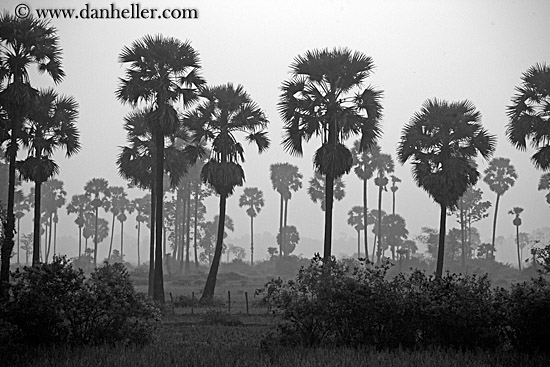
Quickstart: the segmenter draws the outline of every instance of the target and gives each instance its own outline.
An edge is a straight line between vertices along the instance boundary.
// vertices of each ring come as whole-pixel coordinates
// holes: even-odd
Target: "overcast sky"
[[[507,236],[515,232],[508,210],[515,206],[524,207],[522,231],[528,232],[547,225],[550,212],[544,193],[536,190],[541,171],[535,170],[529,159],[533,151],[520,152],[511,147],[505,136],[506,117],[505,110],[524,71],[536,62],[550,62],[550,22],[550,0],[370,1],[140,1],[141,7],[198,9],[199,19],[106,20],[52,19],[51,24],[57,28],[63,53],[63,64],[67,77],[55,88],[62,93],[75,96],[80,105],[81,153],[68,160],[57,154],[61,172],[58,178],[65,182],[68,197],[82,193],[84,184],[93,177],[104,177],[113,185],[125,186],[125,182],[118,176],[115,161],[121,146],[126,143],[122,122],[130,107],[119,104],[114,94],[125,67],[116,61],[121,49],[147,34],[161,34],[189,41],[200,54],[204,76],[209,84],[216,85],[230,82],[242,84],[270,119],[269,132],[273,144],[268,152],[260,156],[252,146],[246,146],[245,186],[259,187],[264,193],[266,205],[255,222],[257,234],[267,231],[275,234],[278,229],[278,197],[271,187],[268,165],[278,162],[289,162],[299,166],[304,178],[304,188],[294,195],[289,205],[289,224],[296,225],[301,236],[322,240],[324,218],[318,204],[311,203],[306,192],[307,182],[312,175],[312,154],[320,144],[317,139],[308,143],[303,158],[291,157],[280,147],[282,122],[276,110],[281,83],[289,77],[289,67],[294,57],[314,48],[348,47],[371,56],[376,66],[375,72],[367,82],[384,91],[383,138],[379,141],[383,151],[394,157],[401,130],[426,99],[435,97],[451,101],[470,99],[482,114],[482,123],[498,140],[495,157],[509,157],[519,176],[516,185],[501,198],[497,234]],[[397,213],[405,217],[411,237],[417,235],[422,227],[439,227],[439,207],[411,180],[410,165],[396,165],[396,175],[403,180],[397,193]],[[355,237],[355,231],[347,225],[347,212],[353,205],[362,205],[361,182],[353,173],[344,177],[347,195],[334,209],[334,254],[353,253],[355,246],[340,247],[336,238],[343,236]],[[235,237],[246,235],[249,230],[249,218],[237,202],[243,188],[238,188],[234,196],[229,198],[227,212],[235,221]],[[86,1],[35,1],[26,1],[30,8],[84,8]],[[483,241],[490,241],[492,219],[492,215],[478,224]],[[61,221],[61,232],[71,235],[77,231],[72,218]],[[52,86],[51,79],[32,73],[32,84],[41,87]],[[211,219],[217,212],[217,199],[209,199],[207,219]],[[369,208],[376,206],[376,187],[369,182]],[[315,251],[323,252],[320,243],[318,248],[297,247],[296,252],[309,256]],[[485,199],[494,202],[494,194],[479,180]],[[257,244],[256,257],[264,257],[266,248],[275,244]],[[89,1],[92,8],[110,7],[111,1]],[[391,193],[383,197],[383,209],[391,212]],[[19,1],[3,1],[4,8],[12,13]],[[116,1],[116,8],[130,7],[130,1]],[[478,159],[479,169],[484,170],[488,163]],[[456,226],[455,218],[448,217],[448,226]],[[238,243],[248,249],[249,243]],[[132,196],[143,195],[133,190]]]

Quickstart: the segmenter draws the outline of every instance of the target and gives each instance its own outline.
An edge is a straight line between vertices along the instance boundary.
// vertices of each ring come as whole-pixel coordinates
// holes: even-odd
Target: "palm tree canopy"
[[[270,178],[272,183],[273,189],[277,191],[285,199],[289,200],[292,196],[292,191],[295,192],[302,188],[302,181],[303,175],[299,171],[298,167],[289,163],[278,163],[270,165]]]
[[[550,121],[550,66],[543,63],[539,63],[530,67],[522,76],[522,85],[516,88],[516,93],[512,99],[512,104],[507,107],[507,114],[509,118],[506,131],[507,137],[512,145],[521,150],[525,150],[527,146],[527,140],[531,140],[531,144],[537,151],[531,158],[534,165],[538,168],[544,170],[550,169],[550,130],[548,126]]]
[[[408,124],[404,126],[397,152],[398,159],[402,164],[411,159],[413,166],[413,177],[418,186],[424,189],[439,204],[451,208],[455,207],[458,200],[464,193],[470,185],[474,185],[480,176],[472,160],[479,154],[486,160],[493,154],[496,144],[496,138],[485,130],[480,123],[481,116],[472,103],[466,100],[452,103],[442,100],[434,99],[425,101],[420,112],[416,112]]]
[[[250,217],[256,217],[259,212],[264,205],[263,192],[257,188],[253,187],[244,188],[244,192],[239,199],[239,207],[248,206],[247,213]]]
[[[184,123],[190,132],[192,141],[195,145],[186,147],[185,151],[194,163],[203,153],[203,145],[209,142],[211,146],[210,160],[202,167],[201,176],[203,181],[213,186],[219,195],[229,195],[233,193],[235,186],[242,186],[245,178],[240,162],[244,162],[244,149],[236,137],[236,133],[246,133],[245,140],[256,145],[260,154],[269,148],[270,141],[265,130],[268,121],[264,113],[249,96],[241,85],[235,86],[229,83],[225,85],[201,88],[201,96],[203,100],[195,110],[185,115]]]
[[[348,225],[352,226],[356,231],[360,231],[364,229],[363,211],[363,207],[361,206],[355,206],[349,210],[348,215],[348,219],[347,221]]]
[[[284,123],[283,144],[284,149],[294,155],[301,156],[303,152],[302,142],[307,142],[314,136],[320,137],[322,144],[315,154],[314,166],[323,173],[337,177],[349,172],[353,164],[352,154],[342,143],[353,135],[361,135],[360,144],[361,152],[373,146],[381,134],[380,122],[382,107],[380,103],[382,92],[376,90],[371,86],[361,89],[362,85],[374,68],[373,59],[359,52],[353,52],[346,48],[336,49],[327,49],[307,51],[304,56],[296,57],[291,66],[292,78],[282,84],[279,105],[279,111]],[[329,135],[333,137],[329,142]]]
[[[105,178],[93,178],[85,184],[84,190],[87,196],[91,201],[91,205],[95,208],[103,207],[106,211],[109,210],[111,204],[110,203],[109,199],[111,195],[110,194],[108,182]]]
[[[361,151],[360,140],[355,140],[351,152],[352,152],[354,169],[355,174],[362,180],[367,180],[371,179],[376,169],[373,164],[374,158],[380,154],[380,148],[378,144],[373,145],[373,146],[366,150]]]
[[[70,202],[66,208],[68,214],[73,214],[73,213],[77,214],[77,219],[76,217],[75,222],[80,228],[84,226],[84,217],[86,213],[91,213],[93,209],[90,202],[89,198],[84,194],[79,195],[73,195]]]
[[[489,185],[490,190],[494,192],[498,195],[503,195],[508,189],[514,185],[515,181],[518,177],[514,166],[510,163],[510,159],[500,157],[498,158],[494,158],[489,162],[489,166],[484,171],[485,176],[483,180]]]
[[[326,202],[325,191],[326,187],[325,183],[326,181],[324,176],[320,172],[316,171],[314,176],[309,180],[309,186],[307,192],[311,200],[316,204],[318,200],[321,204],[321,209],[325,211]],[[345,184],[343,180],[339,176],[334,182],[334,199],[339,201],[343,199],[345,195]]]

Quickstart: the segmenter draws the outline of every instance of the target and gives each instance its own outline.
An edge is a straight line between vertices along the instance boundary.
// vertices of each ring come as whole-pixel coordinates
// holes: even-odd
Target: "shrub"
[[[148,303],[143,296],[136,293],[130,280],[128,272],[122,264],[107,264],[94,270],[89,279],[85,278],[81,269],[75,270],[65,257],[54,257],[53,262],[15,272],[13,276],[15,281],[11,290],[11,297],[4,316],[5,321],[17,327],[22,332],[22,341],[29,343],[38,343],[42,344],[64,342],[75,344],[110,343],[119,341],[137,343],[145,342],[151,338],[154,327],[159,318],[159,312],[156,307]]]

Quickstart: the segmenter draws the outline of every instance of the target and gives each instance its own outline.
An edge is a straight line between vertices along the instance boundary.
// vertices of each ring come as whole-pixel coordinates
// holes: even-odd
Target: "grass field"
[[[370,349],[292,348],[261,344],[262,336],[276,330],[277,320],[268,315],[233,315],[229,317],[240,320],[240,325],[228,326],[213,324],[205,324],[205,317],[200,315],[167,315],[163,321],[154,342],[145,346],[114,346],[72,347],[65,346],[47,347],[13,350],[8,364],[1,363],[2,366],[70,367],[77,366],[88,367],[109,366],[118,367],[221,366],[332,366],[370,366],[375,367],[398,366],[424,366],[443,367],[460,366],[479,367],[516,366],[545,367],[550,365],[550,358],[542,356],[531,356],[498,352],[487,353],[434,350],[414,351],[399,350],[385,351],[378,351]]]

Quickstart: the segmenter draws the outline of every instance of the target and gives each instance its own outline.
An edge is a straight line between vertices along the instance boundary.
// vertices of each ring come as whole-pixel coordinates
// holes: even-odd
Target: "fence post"
[[[231,298],[230,291],[228,291],[228,313],[232,312],[231,311]]]
[[[195,313],[194,312],[195,295],[195,294],[196,293],[192,292],[192,296],[191,309],[191,314]]]
[[[245,296],[246,308],[246,314],[249,315],[249,309],[248,296],[248,292],[245,292]]]

